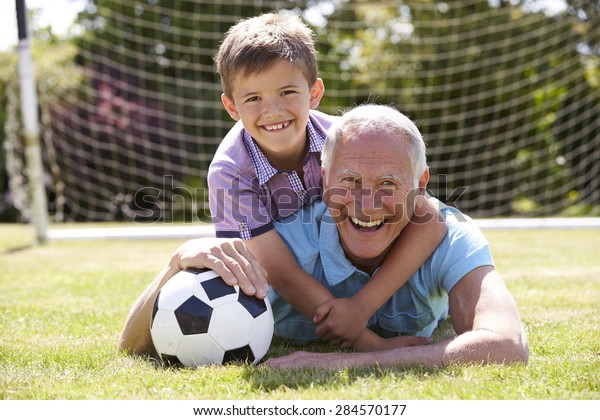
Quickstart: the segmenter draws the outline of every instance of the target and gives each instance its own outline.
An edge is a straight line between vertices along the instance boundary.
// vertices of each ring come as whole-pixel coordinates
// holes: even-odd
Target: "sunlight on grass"
[[[600,394],[600,276],[600,232],[593,230],[519,231],[485,231],[490,241],[497,266],[515,297],[530,339],[531,354],[529,366],[481,366],[459,365],[436,369],[409,368],[395,369],[373,369],[275,371],[261,366],[232,365],[194,369],[166,369],[150,360],[122,355],[116,351],[117,341],[128,310],[138,295],[164,264],[181,240],[80,240],[52,242],[44,246],[30,247],[32,232],[25,225],[0,225],[0,293],[3,298],[0,304],[0,399],[386,399],[597,399]],[[267,357],[284,354],[298,349],[276,339]],[[438,340],[453,334],[450,323],[445,323],[435,335]],[[331,351],[328,345],[312,345],[311,350]]]

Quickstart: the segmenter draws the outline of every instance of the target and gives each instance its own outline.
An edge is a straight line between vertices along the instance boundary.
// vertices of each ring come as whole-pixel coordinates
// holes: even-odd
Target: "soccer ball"
[[[151,337],[156,350],[162,361],[171,365],[190,367],[196,367],[202,365],[218,365],[236,361],[242,361],[256,365],[268,350],[273,336],[274,322],[272,310],[268,299],[263,300],[244,294],[237,285],[231,286],[227,285],[218,274],[211,270],[188,270],[181,271],[174,276],[162,287],[155,301],[151,319]]]

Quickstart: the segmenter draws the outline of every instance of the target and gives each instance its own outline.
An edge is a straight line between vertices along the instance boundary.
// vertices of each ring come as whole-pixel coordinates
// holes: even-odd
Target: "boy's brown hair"
[[[318,75],[316,52],[314,45],[314,33],[298,16],[278,13],[267,13],[258,16],[241,20],[228,30],[218,52],[214,58],[217,72],[220,76],[224,94],[230,98],[236,76],[240,75],[244,77],[251,74],[262,72],[278,60],[285,60],[302,71],[310,87],[316,82]]]

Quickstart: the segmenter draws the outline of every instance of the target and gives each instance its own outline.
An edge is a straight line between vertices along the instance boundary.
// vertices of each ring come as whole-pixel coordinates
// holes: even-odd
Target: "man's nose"
[[[356,208],[360,210],[363,215],[367,216],[378,211],[382,209],[381,200],[381,196],[380,198],[373,188],[365,187],[363,187],[354,191]]]

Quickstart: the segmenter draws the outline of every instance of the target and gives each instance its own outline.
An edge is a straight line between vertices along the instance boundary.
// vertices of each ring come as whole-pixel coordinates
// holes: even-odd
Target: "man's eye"
[[[355,178],[347,177],[346,178],[342,178],[342,182],[347,183],[354,184],[356,183],[356,179]]]

